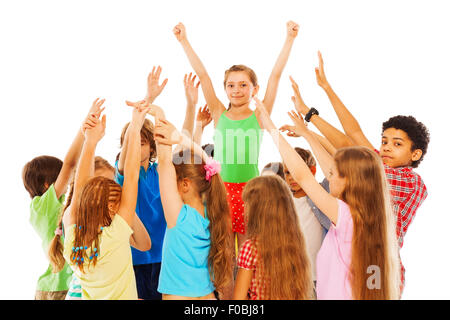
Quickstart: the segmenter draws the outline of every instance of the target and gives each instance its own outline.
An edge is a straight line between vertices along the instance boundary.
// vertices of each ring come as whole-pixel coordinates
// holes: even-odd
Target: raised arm
[[[196,85],[195,82],[196,75],[192,76],[191,72],[188,76],[187,73],[184,77],[184,84],[186,100],[187,101],[186,112],[182,132],[188,136],[193,136],[194,124],[195,112],[196,106],[198,102],[198,88],[200,84],[200,80]]]
[[[206,104],[203,108],[200,107],[198,111],[196,119],[196,123],[194,132],[193,137],[194,142],[198,144],[199,145],[201,145],[202,136],[204,129],[212,120],[212,118],[208,108]]]
[[[336,149],[350,146],[354,145],[353,141],[343,133],[323,119],[320,115],[313,115],[310,120],[316,127],[324,136]],[[292,100],[294,104],[297,111],[305,116],[310,110],[310,109],[305,103],[300,93],[299,86],[291,76],[290,79],[294,93],[294,96],[292,96]]]
[[[328,97],[333,107],[346,134],[356,145],[361,146],[365,146],[373,150],[374,148],[373,146],[364,134],[357,120],[356,119],[345,106],[333,90],[330,85],[326,78],[324,70],[323,61],[322,57],[320,52],[318,52],[319,62],[319,67],[315,69],[317,81],[318,85],[324,90]]]
[[[138,185],[140,161],[140,131],[144,122],[146,114],[149,110],[148,105],[144,100],[136,104],[135,108],[133,108],[132,119],[128,128],[129,139],[128,140],[127,152],[124,167],[124,179],[120,204],[118,211],[118,214],[131,226],[133,225],[135,213],[137,198]]]
[[[157,68],[153,67],[147,78],[147,92],[145,100],[152,105],[155,100],[161,93],[165,87],[168,81],[167,77],[160,85],[159,81],[162,69],[159,65]],[[128,140],[128,129],[125,134],[122,149],[119,158],[118,165],[118,169],[119,173],[123,175],[125,160],[127,152]]]
[[[299,154],[289,144],[276,128],[262,103],[255,97],[256,105],[256,109],[255,113],[260,122],[269,133],[278,149],[282,158],[293,178],[297,182],[316,205],[324,213],[336,224],[338,213],[338,204],[337,199],[330,195],[316,180],[309,168]]]
[[[81,153],[82,148],[84,141],[84,137],[83,126],[94,113],[98,113],[104,101],[97,98],[93,103],[86,118],[83,122],[83,124],[78,131],[76,136],[71,145],[64,159],[62,168],[54,184],[54,186],[57,198],[66,192],[68,184],[71,178],[72,174],[78,163]]]
[[[204,96],[209,107],[214,121],[217,123],[221,115],[226,109],[224,105],[220,101],[217,97],[211,80],[203,64],[191,46],[187,38],[185,27],[182,23],[180,23],[174,27],[173,32],[177,39],[181,44],[188,59],[194,71],[199,78]]]
[[[275,100],[280,79],[288,59],[295,39],[298,33],[299,27],[295,22],[289,21],[287,24],[287,35],[282,49],[279,55],[273,68],[270,76],[268,82],[266,92],[264,97],[263,102],[267,109],[270,116],[272,111]]]

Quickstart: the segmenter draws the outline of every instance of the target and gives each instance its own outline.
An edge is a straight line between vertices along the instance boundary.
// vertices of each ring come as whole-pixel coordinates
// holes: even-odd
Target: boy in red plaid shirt
[[[295,95],[292,99],[298,112],[305,115],[305,120],[312,122],[331,143],[337,148],[357,145],[367,147],[378,152],[383,160],[387,180],[390,187],[393,209],[397,217],[396,230],[400,249],[403,245],[403,240],[408,228],[415,216],[417,210],[427,196],[427,190],[422,178],[412,169],[417,167],[426,153],[430,137],[426,127],[411,116],[395,116],[383,123],[382,130],[381,150],[377,151],[365,136],[357,121],[341,101],[329,84],[325,76],[322,57],[319,51],[319,67],[315,69],[318,85],[323,88],[331,102],[340,122],[344,129],[345,134],[336,129],[320,117],[316,109],[307,107],[301,97],[297,83],[291,78],[292,85]],[[402,264],[402,280],[401,291],[403,291],[405,280],[405,269]]]

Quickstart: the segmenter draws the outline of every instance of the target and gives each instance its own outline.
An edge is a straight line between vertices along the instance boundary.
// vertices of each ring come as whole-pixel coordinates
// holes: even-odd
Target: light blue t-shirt
[[[159,293],[191,297],[200,297],[212,293],[215,289],[210,276],[208,268],[208,256],[211,244],[210,239],[209,221],[205,207],[205,218],[195,209],[185,204],[181,209],[174,227],[166,230],[163,246],[162,261],[158,290]]]

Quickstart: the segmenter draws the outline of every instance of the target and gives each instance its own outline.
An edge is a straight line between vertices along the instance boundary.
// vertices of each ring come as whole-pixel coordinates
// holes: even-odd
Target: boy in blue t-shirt
[[[152,246],[150,250],[144,252],[131,248],[138,295],[138,299],[151,300],[161,300],[162,296],[157,290],[161,265],[162,246],[166,228],[166,222],[160,197],[159,179],[156,160],[156,147],[154,139],[154,126],[147,118],[141,130],[141,163],[138,184],[138,192],[136,208],[136,213],[146,228],[152,240]],[[161,66],[156,69],[154,67],[147,80],[147,95],[146,100],[152,103],[162,91],[167,83],[166,78],[161,85],[158,84],[161,71]],[[120,142],[122,149],[116,160],[116,182],[123,185],[123,173],[128,135],[127,131],[129,123],[125,125],[122,131]]]

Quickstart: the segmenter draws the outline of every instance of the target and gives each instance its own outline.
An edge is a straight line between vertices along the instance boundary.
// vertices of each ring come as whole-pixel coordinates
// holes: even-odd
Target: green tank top
[[[221,163],[221,170],[220,174],[224,182],[237,183],[247,182],[253,178],[259,176],[258,161],[263,132],[254,113],[247,118],[240,120],[232,120],[225,116],[228,111],[224,111],[220,117],[214,133],[214,159]]]

